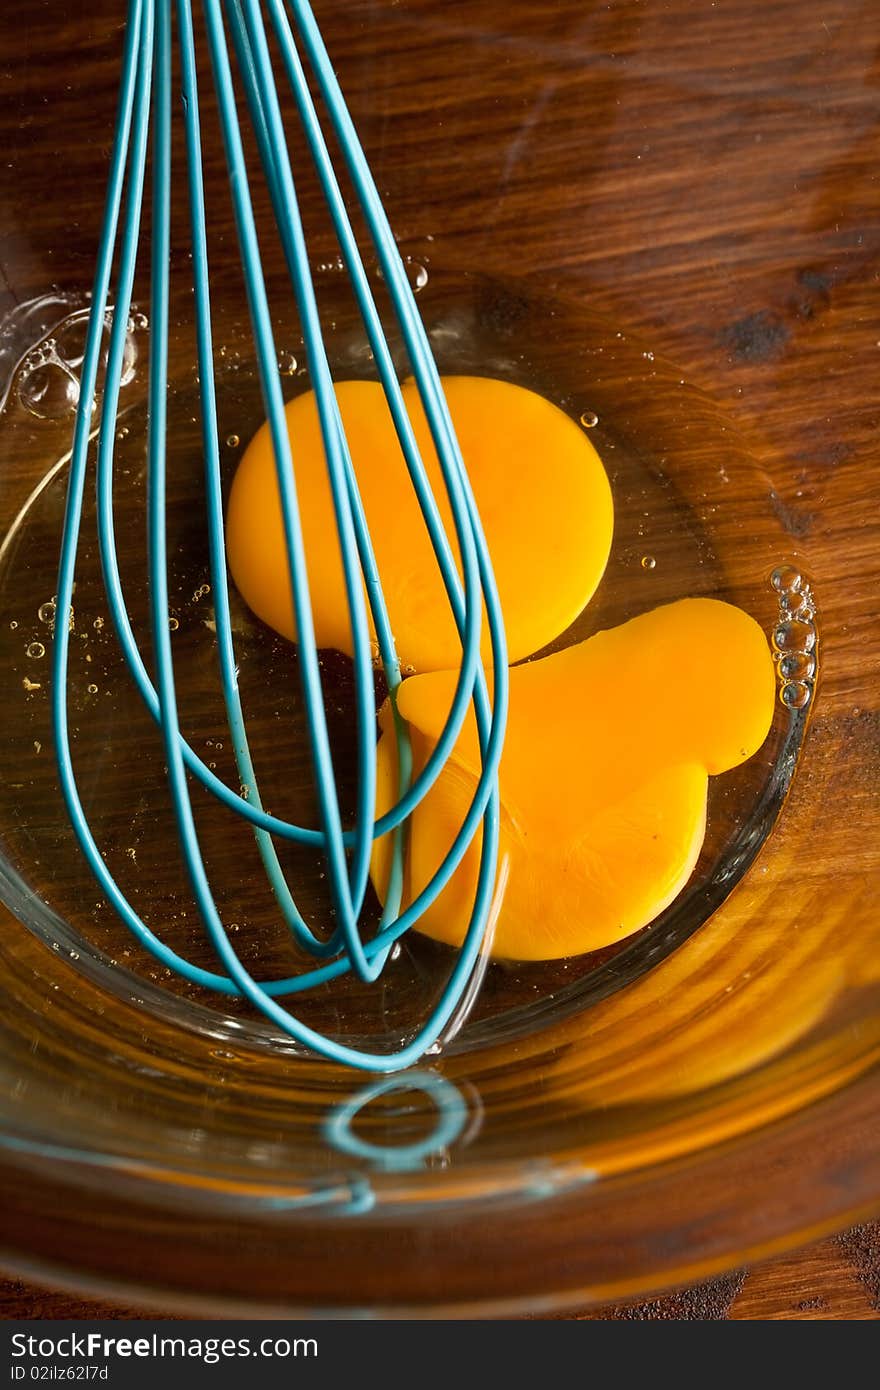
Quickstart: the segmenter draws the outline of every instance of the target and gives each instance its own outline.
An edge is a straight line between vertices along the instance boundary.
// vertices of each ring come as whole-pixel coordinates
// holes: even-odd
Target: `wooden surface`
[[[645,1302],[603,1306],[581,1314],[567,1314],[571,1319],[639,1320],[880,1320],[880,1224],[867,1224],[807,1248],[747,1270],[736,1271],[715,1280],[652,1298]],[[140,1316],[174,1316],[161,1308],[140,1310],[39,1287],[16,1280],[0,1281],[0,1319],[53,1319],[132,1318]]]
[[[880,359],[877,0],[779,0],[771,5],[753,0],[545,0],[477,0],[465,7],[431,0],[356,0],[317,5],[403,246],[415,256],[504,275],[527,275],[548,289],[579,296],[614,321],[635,329],[726,409],[753,444],[772,482],[771,503],[823,592],[827,665],[813,736],[852,770],[849,814],[827,815],[810,863],[810,893],[833,896],[844,856],[867,883],[876,881],[880,817],[880,644],[877,640],[878,507],[877,388]],[[80,285],[88,278],[99,213],[93,149],[109,136],[121,5],[116,0],[59,7],[54,2],[30,5],[5,32],[2,144],[15,178],[4,185],[2,248],[6,306],[51,284]],[[877,1228],[866,1228],[772,1263],[614,1317],[875,1318],[880,1281]],[[5,1316],[82,1316],[88,1305],[12,1283],[0,1287]],[[68,54],[76,53],[76,81],[62,81]],[[385,95],[378,115],[370,105],[377,78]],[[61,160],[57,154],[60,129],[68,133]]]

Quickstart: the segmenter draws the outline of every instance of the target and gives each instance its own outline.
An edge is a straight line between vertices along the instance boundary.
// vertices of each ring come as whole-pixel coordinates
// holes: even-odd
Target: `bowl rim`
[[[349,1288],[333,1300],[310,1301],[301,1288],[276,1281],[274,1296],[241,1292],[256,1261],[272,1260],[272,1240],[289,1250],[292,1234],[322,1243],[324,1258],[339,1269],[356,1231],[353,1223],[298,1218],[294,1227],[264,1203],[261,1221],[238,1209],[211,1232],[211,1246],[235,1255],[237,1288],[204,1279],[206,1270],[217,1273],[217,1260],[197,1263],[192,1271],[173,1256],[206,1234],[201,1212],[180,1208],[162,1213],[147,1197],[144,1180],[136,1180],[122,1201],[104,1186],[108,1206],[96,1224],[92,1209],[77,1202],[80,1191],[72,1165],[61,1160],[33,1163],[31,1154],[0,1152],[6,1214],[0,1245],[0,1266],[13,1275],[97,1298],[197,1316],[344,1318],[490,1318],[557,1313],[646,1296],[670,1286],[704,1280],[830,1234],[880,1213],[880,1132],[872,1122],[880,1101],[880,1055],[846,1084],[779,1119],[690,1154],[528,1203],[487,1204],[471,1222],[458,1213],[360,1214],[357,1225],[374,1249],[378,1235],[393,1265],[397,1289],[416,1279],[412,1297],[363,1296],[375,1269],[356,1263]],[[475,1293],[473,1281],[495,1269],[499,1249],[527,1255],[491,1292]],[[125,1257],[137,1247],[142,1220],[152,1220],[149,1265]],[[447,1280],[469,1268],[468,1292],[456,1292]],[[565,1273],[555,1284],[546,1282],[549,1267]],[[646,1213],[645,1223],[632,1222],[633,1207]],[[424,1277],[425,1251],[431,1247],[429,1278]],[[58,1211],[65,1212],[67,1230],[58,1230]],[[84,1246],[70,1242],[70,1230],[78,1231]]]

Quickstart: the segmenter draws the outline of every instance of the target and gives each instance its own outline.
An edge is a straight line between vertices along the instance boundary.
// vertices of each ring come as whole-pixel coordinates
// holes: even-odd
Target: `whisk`
[[[244,995],[283,1032],[313,1052],[340,1063],[384,1073],[406,1068],[460,1026],[479,983],[482,943],[491,914],[497,869],[499,820],[498,771],[508,702],[505,636],[490,557],[430,346],[405,269],[313,13],[305,0],[205,0],[204,21],[249,308],[255,361],[274,450],[297,634],[296,650],[319,813],[318,827],[300,826],[269,813],[262,805],[239,692],[225,553],[217,402],[194,20],[190,0],[129,0],[120,93],[76,416],[58,576],[51,705],[60,788],[77,840],[106,898],[139,942],[169,970],[222,995]],[[356,478],[333,387],[275,76],[270,36],[293,97],[402,450],[459,633],[462,653],[454,701],[438,744],[416,778],[406,727],[395,711],[401,671]],[[176,834],[194,900],[221,968],[210,972],[181,957],[138,914],[105,862],[88,820],[74,774],[68,712],[69,625],[84,497],[93,440],[99,553],[108,606],[126,667],[161,733]],[[169,590],[165,526],[172,144],[172,51],[178,44],[189,209],[207,528],[222,697],[244,796],[216,775],[180,731],[168,618]],[[300,319],[308,370],[315,393],[338,536],[350,613],[358,745],[357,807],[353,827],[343,828],[316,645],[296,487],[296,441],[288,438],[278,360],[236,99],[232,49]],[[389,1052],[368,1053],[308,1027],[283,1001],[352,970],[364,982],[377,979],[396,943],[445,887],[477,833],[482,833],[479,874],[468,930],[444,988],[413,1036]],[[152,164],[147,470],[147,556],[154,679],[149,675],[126,605],[114,534],[114,449],[127,329],[137,262],[148,156]],[[295,940],[316,962],[299,975],[257,980],[240,961],[216,905],[197,834],[191,796],[197,782],[254,833],[277,908]],[[432,881],[404,908],[404,860],[409,817],[443,770],[472,704],[483,764],[470,808]],[[453,519],[454,537],[444,529],[401,395],[398,374],[309,84],[306,62],[354,189],[428,421]],[[324,858],[334,916],[333,931],[315,932],[304,919],[278,857],[276,839],[308,847]],[[399,766],[398,801],[386,814],[376,818],[376,696],[368,608],[394,713]],[[379,926],[367,940],[362,925],[373,840],[389,833],[394,839],[390,882]],[[115,283],[100,414],[96,402],[102,340]],[[488,625],[494,674],[491,697],[480,654],[482,622]]]

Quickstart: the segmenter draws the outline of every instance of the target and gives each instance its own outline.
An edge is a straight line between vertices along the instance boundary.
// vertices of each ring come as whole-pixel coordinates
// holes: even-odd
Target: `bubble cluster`
[[[815,604],[808,580],[796,566],[784,563],[775,569],[769,579],[778,596],[779,616],[772,637],[772,641],[779,682],[779,697],[782,704],[790,710],[804,710],[812,700],[817,672],[817,631],[815,623]]]
[[[80,395],[80,378],[84,359],[89,313],[88,309],[78,309],[65,318],[44,338],[27,352],[18,368],[16,390],[19,404],[34,417],[44,420],[58,420],[70,415],[76,410]],[[138,353],[135,331],[147,327],[146,315],[135,311],[128,320],[120,374],[120,386],[128,386],[135,376]],[[112,308],[105,315],[100,360],[101,368],[106,364],[113,318]]]
[[[47,343],[29,353],[21,366],[17,389],[19,402],[29,413],[39,419],[61,419],[75,410],[79,399],[79,379],[63,359],[56,354],[54,341],[50,339]]]
[[[37,616],[39,621],[47,626],[50,632],[54,632],[57,613],[57,604],[54,595],[53,598],[42,603],[37,610]],[[68,611],[68,631],[73,632],[75,628],[75,614],[72,604]]]

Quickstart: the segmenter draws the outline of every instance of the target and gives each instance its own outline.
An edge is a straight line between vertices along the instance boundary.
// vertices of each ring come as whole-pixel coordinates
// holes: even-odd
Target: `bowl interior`
[[[614,550],[597,598],[555,644],[556,649],[675,597],[712,594],[742,604],[771,632],[782,616],[770,573],[789,559],[761,471],[710,404],[651,352],[581,308],[531,300],[521,290],[477,278],[435,276],[419,293],[442,371],[496,375],[536,388],[588,425],[611,476],[616,508]],[[57,784],[49,710],[58,540],[67,482],[65,452],[84,326],[82,309],[69,310],[21,364],[9,386],[4,435],[9,457],[34,461],[3,543],[0,585],[8,618],[2,630],[2,674],[18,705],[15,736],[4,749],[0,818],[6,861],[23,883],[24,922],[77,971],[123,1000],[137,996],[142,1010],[250,1048],[295,1050],[294,1043],[245,1004],[187,983],[138,945],[96,885],[68,827]],[[86,813],[105,862],[141,917],[170,947],[206,970],[215,966],[179,853],[159,731],[138,694],[109,617],[96,538],[92,486],[85,505],[71,632],[70,719],[74,766]],[[443,1044],[462,1052],[513,1039],[584,1009],[630,983],[686,939],[727,895],[751,863],[781,807],[796,761],[809,710],[780,703],[771,738],[756,759],[712,783],[709,830],[698,870],[684,895],[651,926],[615,947],[560,963],[490,963],[465,1027]],[[198,387],[192,363],[191,327],[182,316],[175,327],[168,459],[169,609],[179,710],[184,735],[211,769],[237,790],[238,780],[220,687],[204,503]],[[318,824],[295,650],[253,618],[232,590],[237,661],[247,727],[264,806],[301,824]],[[198,788],[192,797],[202,850],[217,905],[244,963],[258,979],[296,974],[306,963],[281,921],[248,826]],[[386,1050],[415,1031],[447,977],[455,952],[410,932],[376,989],[346,977],[297,998],[293,1010],[307,1023],[348,1043]],[[121,578],[134,635],[152,667],[146,551],[146,314],[132,313],[128,373],[117,430],[115,525]],[[243,447],[261,420],[260,394],[245,330],[220,318],[218,389],[227,485]],[[336,376],[371,376],[373,370],[344,274],[334,266],[318,276]],[[348,660],[329,651],[323,657],[326,703],[344,808],[353,811],[356,759],[354,701]],[[307,920],[325,930],[331,914],[321,856],[280,843],[279,851]],[[706,652],[706,700],[735,699],[736,677],[722,650]],[[288,395],[308,388],[300,339],[280,337]],[[392,340],[402,375],[408,366],[400,343]],[[652,673],[645,669],[645,699],[650,702]]]

